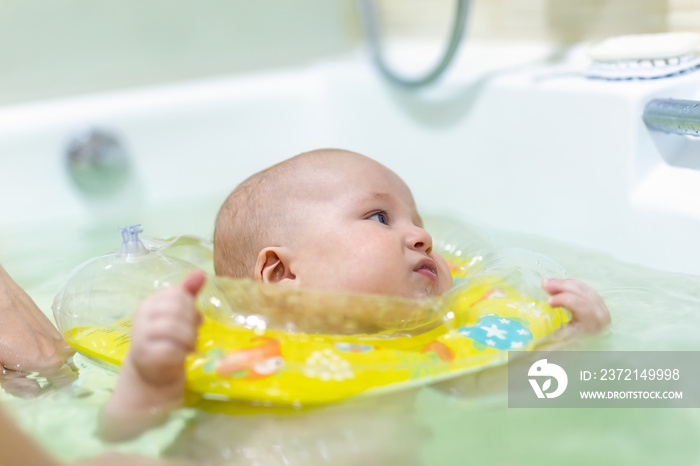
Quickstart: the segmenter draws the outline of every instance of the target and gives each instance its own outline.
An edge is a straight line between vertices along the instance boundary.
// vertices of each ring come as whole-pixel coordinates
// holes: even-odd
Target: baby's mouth
[[[422,259],[414,269],[414,271],[420,274],[425,276],[430,279],[436,281],[438,272],[437,267],[434,261],[430,259]]]

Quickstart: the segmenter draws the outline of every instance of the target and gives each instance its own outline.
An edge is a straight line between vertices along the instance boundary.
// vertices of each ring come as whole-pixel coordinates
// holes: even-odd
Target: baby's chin
[[[409,290],[397,296],[410,299],[424,300],[439,297],[452,287],[447,287],[433,286],[431,287],[427,287]]]

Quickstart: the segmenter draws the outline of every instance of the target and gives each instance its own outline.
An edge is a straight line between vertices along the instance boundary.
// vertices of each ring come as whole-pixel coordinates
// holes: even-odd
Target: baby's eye
[[[379,212],[374,214],[367,219],[371,220],[376,221],[382,224],[387,225],[388,225],[388,216],[383,212]]]

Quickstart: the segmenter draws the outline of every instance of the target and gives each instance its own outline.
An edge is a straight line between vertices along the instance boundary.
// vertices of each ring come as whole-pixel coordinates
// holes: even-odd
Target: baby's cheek
[[[436,263],[438,270],[438,294],[442,294],[451,289],[453,282],[452,275],[449,266],[444,258],[439,254],[435,253],[433,258]]]

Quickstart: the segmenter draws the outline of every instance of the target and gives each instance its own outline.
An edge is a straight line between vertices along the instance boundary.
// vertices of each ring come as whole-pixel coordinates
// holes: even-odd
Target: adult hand
[[[0,361],[3,371],[7,370],[29,372],[38,372],[44,374],[59,371],[74,351],[63,339],[55,327],[23,289],[17,285],[0,264]]]

